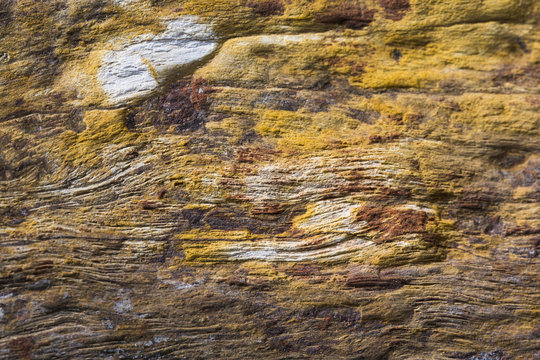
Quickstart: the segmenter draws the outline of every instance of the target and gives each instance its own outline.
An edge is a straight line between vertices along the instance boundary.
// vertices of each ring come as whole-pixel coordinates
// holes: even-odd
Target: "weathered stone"
[[[202,59],[214,51],[216,47],[215,37],[209,25],[202,24],[198,18],[191,16],[170,21],[165,32],[155,35],[148,34],[140,35],[124,44],[117,46],[112,45],[117,49],[108,51],[104,54],[101,66],[98,73],[98,78],[111,102],[115,104],[122,103],[148,94],[159,86],[160,82],[165,79],[166,74],[181,66],[185,66]]]
[[[530,0],[338,0],[49,0],[8,0],[0,5],[0,359],[167,359],[186,358],[277,359],[535,359],[539,357],[540,135],[540,4]]]

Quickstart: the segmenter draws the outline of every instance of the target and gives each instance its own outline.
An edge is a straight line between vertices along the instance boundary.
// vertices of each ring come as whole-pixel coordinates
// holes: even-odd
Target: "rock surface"
[[[117,104],[131,100],[147,95],[158,87],[160,80],[164,78],[166,73],[172,71],[176,68],[190,64],[202,59],[216,49],[216,44],[213,40],[214,36],[208,25],[198,23],[196,17],[185,17],[168,22],[166,31],[157,35],[141,35],[125,44],[120,45],[119,49],[107,51],[104,55],[98,74],[98,78],[111,103]]]
[[[120,0],[6,0],[0,7],[0,359],[254,359],[540,359],[540,152],[540,5],[533,0],[446,1],[426,0],[287,0]]]

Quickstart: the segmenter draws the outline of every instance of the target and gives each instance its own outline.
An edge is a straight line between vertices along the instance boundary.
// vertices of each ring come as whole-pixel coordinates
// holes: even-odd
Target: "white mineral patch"
[[[115,303],[114,308],[114,310],[118,313],[126,313],[132,310],[132,306],[130,301],[129,299],[125,299]]]
[[[434,214],[435,212],[434,210],[426,207],[421,207],[417,205],[413,204],[406,204],[402,206],[399,208],[404,209],[408,209],[417,211],[421,211],[427,213]]]
[[[103,57],[101,66],[98,74],[98,78],[105,92],[109,97],[111,102],[116,104],[125,102],[138,97],[146,95],[156,88],[159,84],[163,75],[167,72],[178,67],[192,63],[201,59],[213,52],[217,46],[214,33],[209,25],[200,23],[198,18],[193,15],[170,21],[165,32],[157,35],[145,34],[128,41],[117,49],[106,52]]]
[[[355,221],[355,210],[361,206],[353,204],[346,201],[332,200],[324,200],[316,203],[311,212],[311,216],[307,218],[303,218],[296,224],[297,228],[309,233],[319,234],[330,233],[347,233],[356,235],[362,232],[365,224]]]
[[[185,283],[180,281],[170,280],[162,280],[162,282],[170,285],[174,287],[178,290],[182,290],[191,289],[195,288],[195,287],[200,285],[199,283],[191,284]]]
[[[327,237],[322,236],[322,244],[315,246],[311,246],[306,243],[294,241],[279,241],[281,242],[268,241],[257,243],[249,242],[251,243],[244,242],[232,245],[225,249],[225,256],[230,259],[241,260],[257,260],[287,262],[316,261],[327,260],[345,260],[353,257],[364,249],[373,245],[373,242],[359,238],[347,239],[342,235],[332,235]]]
[[[118,5],[125,6],[126,6],[136,1],[137,0],[113,0],[113,3]]]
[[[13,297],[13,293],[8,293],[8,294],[0,296],[0,300],[8,299],[12,297]]]
[[[300,43],[304,41],[320,41],[325,37],[321,34],[302,34],[300,35],[263,35],[252,37],[247,37],[245,41],[240,40],[238,44],[245,45],[252,45],[254,42],[254,38],[256,43],[268,45],[272,45],[285,46],[292,43]]]

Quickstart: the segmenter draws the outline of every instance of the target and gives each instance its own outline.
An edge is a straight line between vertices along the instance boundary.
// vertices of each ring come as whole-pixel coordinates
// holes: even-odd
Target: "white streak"
[[[98,78],[105,92],[109,97],[111,102],[117,104],[148,94],[158,86],[164,73],[177,67],[189,64],[201,59],[210,54],[216,47],[215,37],[209,25],[199,23],[199,18],[192,16],[187,16],[170,22],[165,32],[157,35],[147,34],[137,37],[118,49],[106,52],[102,60],[102,64],[98,74]]]

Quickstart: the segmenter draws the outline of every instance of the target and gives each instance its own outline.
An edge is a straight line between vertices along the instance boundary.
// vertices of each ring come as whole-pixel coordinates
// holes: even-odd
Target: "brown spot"
[[[352,67],[351,72],[351,76],[360,76],[364,74],[365,72],[365,63],[355,63]]]
[[[231,286],[237,286],[244,287],[249,285],[247,279],[248,278],[237,276],[232,276],[222,281]]]
[[[403,115],[401,114],[392,114],[394,115],[389,115],[388,117],[390,121],[395,123],[400,124],[403,122]]]
[[[286,328],[280,325],[278,321],[276,320],[269,320],[264,323],[264,331],[266,335],[270,336],[274,336],[279,335],[285,332]]]
[[[372,190],[376,193],[372,196],[372,201],[380,202],[383,201],[387,203],[390,202],[398,202],[411,197],[412,194],[410,189],[406,188],[395,188],[384,187],[380,188],[376,188]]]
[[[30,210],[26,208],[6,207],[8,208],[0,208],[0,223],[8,225],[16,225],[20,224],[25,221],[25,218],[30,214]],[[0,180],[3,179],[2,175],[3,175],[0,171]]]
[[[394,21],[397,21],[402,19],[406,12],[410,10],[410,5],[409,0],[379,0],[379,5],[384,8],[385,12],[385,17]]]
[[[269,203],[268,206],[263,205],[255,206],[254,212],[247,213],[246,210],[239,206],[225,206],[217,207],[205,213],[203,217],[199,219],[198,223],[193,225],[196,227],[207,225],[214,229],[224,230],[228,231],[233,230],[248,230],[252,233],[257,234],[275,234],[283,232],[290,229],[292,218],[305,211],[302,209],[281,207],[282,205]]]
[[[507,83],[512,83],[520,86],[531,87],[536,87],[540,81],[540,65],[532,65],[524,66],[508,65],[508,64],[502,66],[492,78],[496,85],[501,86]]]
[[[392,141],[401,137],[403,135],[399,133],[393,133],[391,134],[382,136],[378,135],[371,135],[369,138],[369,142],[370,144],[377,143],[383,143],[387,142]]]
[[[389,197],[410,197],[411,193],[411,189],[397,188],[388,188],[384,187],[386,188],[380,188],[379,191],[380,194]]]
[[[510,228],[504,230],[503,235],[506,236],[524,236],[540,234],[540,228],[536,228],[527,226],[523,226],[515,225],[517,226],[509,227]],[[538,241],[536,245],[538,248],[538,244],[540,244],[540,240],[538,238],[539,243]]]
[[[503,232],[504,228],[503,222],[501,222],[500,217],[496,216],[495,217],[482,215],[483,216],[467,216],[459,219],[457,223],[459,229],[465,234],[477,235],[482,234],[499,235]]]
[[[32,275],[36,275],[49,273],[54,267],[55,263],[51,260],[37,260],[33,262],[32,263],[32,264],[30,268],[29,268],[32,274]]]
[[[206,85],[206,82],[200,78],[192,79],[190,89],[191,87],[190,94],[190,100],[192,105],[195,110],[207,110],[209,105],[208,100],[208,95],[216,91],[212,88]]]
[[[165,189],[161,189],[160,191],[159,189],[158,195],[158,199],[163,199],[167,193],[167,190]]]
[[[260,218],[265,218],[269,216],[279,215],[283,213],[287,208],[286,204],[277,202],[264,202],[266,203],[255,204],[250,210],[250,215]]]
[[[151,125],[162,131],[168,131],[171,127],[177,132],[193,131],[202,127],[207,117],[210,104],[208,95],[216,91],[207,85],[203,79],[185,78],[170,85],[168,89],[164,94],[153,97],[132,108],[127,115],[126,120],[126,124],[129,129],[135,131],[142,127]]]
[[[3,0],[0,4],[1,4],[0,11],[0,28],[9,24],[12,18],[12,7],[15,2],[14,0]]]
[[[152,334],[150,327],[145,323],[133,321],[128,324],[126,323],[120,323],[115,329],[116,332],[126,339],[135,340],[147,337]]]
[[[301,277],[308,277],[313,276],[320,275],[321,270],[322,268],[321,266],[313,265],[304,265],[296,264],[291,267],[287,269],[284,270],[285,273],[290,276]]]
[[[402,235],[416,233],[421,233],[425,232],[425,226],[429,218],[428,214],[422,211],[407,209],[395,209],[369,204],[357,210],[355,221],[362,221],[366,222],[366,227],[367,231],[373,231],[383,234],[377,241],[384,242],[390,241],[395,237]]]
[[[488,225],[484,231],[485,234],[494,235],[500,235],[503,233],[504,225],[503,221],[501,220],[500,216],[493,216],[495,217],[491,217],[489,222]]]
[[[353,275],[348,277],[346,281],[346,285],[350,287],[361,288],[386,289],[392,289],[399,288],[403,286],[409,282],[409,280],[403,278],[395,277],[386,277],[382,278],[372,275]]]
[[[29,337],[19,337],[9,341],[8,346],[14,353],[18,355],[18,358],[22,360],[31,359],[33,350],[35,343],[33,339]]]
[[[258,163],[258,162],[271,160],[276,151],[268,148],[263,148],[257,147],[255,148],[243,148],[239,149],[236,153],[237,157],[236,161],[239,163]]]
[[[457,202],[457,207],[462,209],[475,210],[484,210],[489,206],[498,203],[503,200],[501,194],[492,191],[476,190],[465,190]]]
[[[411,113],[413,114],[406,114],[403,118],[403,123],[409,127],[410,128],[414,128],[414,129],[418,128],[418,126],[422,121],[424,117],[424,115],[416,113]]]
[[[380,113],[373,111],[366,111],[354,109],[348,109],[347,113],[347,117],[348,116],[363,123],[372,124],[374,124],[380,116]]]
[[[317,21],[327,24],[343,25],[349,28],[356,29],[360,29],[368,25],[373,21],[373,17],[375,13],[375,10],[365,8],[353,3],[342,4],[327,8],[325,12],[318,15],[317,17]]]
[[[530,97],[526,97],[525,100],[527,103],[533,106],[537,106],[540,105],[540,98]]]
[[[329,316],[325,317],[320,326],[321,329],[327,329],[330,325],[332,318],[332,316]]]
[[[453,111],[460,112],[462,111],[461,106],[456,101],[450,100],[448,100],[441,103],[440,107],[446,109]]]
[[[42,304],[47,313],[53,313],[61,311],[67,310],[74,305],[72,296],[66,293],[61,294],[54,294],[47,298]]]
[[[132,151],[127,154],[126,153],[125,160],[131,160],[139,156],[139,153],[136,151]]]
[[[269,341],[269,348],[281,352],[289,352],[298,351],[300,347],[297,341],[296,341],[289,335],[285,335],[277,337],[272,337]]]
[[[264,16],[265,17],[275,15],[283,15],[285,8],[283,2],[279,0],[268,0],[264,1],[250,1],[246,3],[246,6],[252,9],[254,13],[260,16]]]
[[[160,204],[154,202],[148,201],[142,201],[140,204],[143,210],[152,210],[156,209],[160,207]]]

